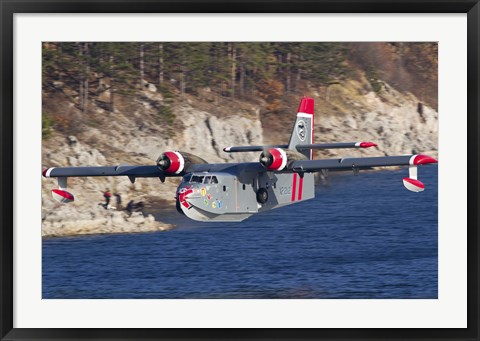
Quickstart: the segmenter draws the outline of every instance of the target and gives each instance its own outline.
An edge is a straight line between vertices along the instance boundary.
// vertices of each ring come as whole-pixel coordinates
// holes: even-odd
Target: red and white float
[[[437,163],[438,161],[430,156],[418,154],[419,155],[414,155],[410,158],[409,165],[410,163],[409,170],[409,177],[403,179],[403,183],[406,188],[411,191],[416,192],[420,192],[425,190],[425,186],[422,182],[418,180],[417,175],[417,166],[420,165],[432,163]]]
[[[62,189],[53,189],[52,191],[52,195],[55,200],[62,203],[66,203],[73,202],[74,200],[74,195]]]

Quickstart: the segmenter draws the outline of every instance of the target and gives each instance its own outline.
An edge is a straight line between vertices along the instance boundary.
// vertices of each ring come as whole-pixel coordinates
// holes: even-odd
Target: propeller
[[[265,148],[261,154],[260,153],[259,162],[266,168],[270,167],[273,163],[274,159],[272,154],[270,153],[269,149]]]

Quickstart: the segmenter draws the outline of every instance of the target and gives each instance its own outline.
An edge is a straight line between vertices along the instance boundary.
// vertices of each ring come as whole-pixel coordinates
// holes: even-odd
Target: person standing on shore
[[[121,210],[122,208],[122,201],[120,193],[114,193],[114,195],[116,199],[116,208],[117,210]]]
[[[130,200],[127,205],[126,209],[128,213],[129,218],[132,214],[134,206],[134,201],[132,200]]]
[[[104,197],[106,202],[104,205],[104,208],[107,209],[108,209],[109,204],[110,202],[111,194],[109,190],[110,189],[106,189],[106,190],[103,194]]]

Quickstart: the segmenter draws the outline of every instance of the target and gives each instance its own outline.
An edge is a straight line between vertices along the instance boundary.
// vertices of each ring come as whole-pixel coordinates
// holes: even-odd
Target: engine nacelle
[[[261,153],[259,160],[262,165],[268,170],[273,171],[281,171],[286,167],[288,159],[287,153],[283,149],[279,148],[271,148]]]
[[[289,149],[275,148],[271,148],[261,153],[259,160],[262,165],[269,171],[281,171],[290,168],[291,163],[295,161],[302,160],[307,160],[308,158],[304,155],[298,152]]]
[[[184,152],[174,151],[167,151],[160,155],[156,162],[159,168],[166,173],[171,174],[180,174],[192,164],[206,164],[207,162],[201,158],[192,154]]]

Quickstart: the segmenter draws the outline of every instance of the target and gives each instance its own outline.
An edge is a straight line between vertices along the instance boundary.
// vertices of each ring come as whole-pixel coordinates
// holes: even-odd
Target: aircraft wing
[[[79,177],[102,176],[127,176],[136,178],[137,177],[158,177],[163,178],[166,176],[171,176],[173,175],[167,174],[154,165],[140,166],[118,165],[120,166],[81,167],[56,167],[45,169],[43,173],[44,177]]]
[[[56,167],[45,169],[42,176],[49,177],[65,178],[72,177],[85,177],[108,176],[128,176],[133,183],[136,178],[158,177],[163,182],[166,177],[182,176],[189,167],[193,164],[207,164],[206,161],[192,154],[183,152],[173,151],[169,151],[161,154],[157,160],[155,165],[128,165],[106,166],[78,167]]]
[[[328,159],[316,160],[304,160],[294,161],[290,167],[295,172],[314,172],[324,170],[338,170],[347,169],[364,168],[388,166],[410,166],[438,162],[434,159],[425,155],[407,155],[403,156],[395,156],[373,157],[349,158]]]
[[[314,172],[325,170],[346,170],[350,169],[355,170],[374,167],[391,166],[409,166],[409,176],[402,179],[404,186],[409,190],[415,192],[419,192],[424,190],[424,184],[417,179],[417,165],[436,163],[438,161],[431,157],[424,155],[406,155],[404,156],[367,157],[359,158],[342,158],[334,159],[312,160],[303,160],[295,161],[290,165],[292,171],[297,173]]]
[[[192,165],[201,164],[207,164],[206,161],[192,154],[178,151],[168,151],[161,154],[156,161],[156,165],[128,165],[106,166],[78,167],[56,167],[48,168],[43,171],[43,176],[49,178],[57,178],[59,189],[51,190],[55,199],[61,202],[69,202],[74,200],[73,194],[66,192],[67,184],[68,177],[89,177],[112,176],[127,176],[133,184],[137,178],[159,178],[163,183],[166,177],[181,177],[188,171]]]
[[[261,152],[269,148],[288,148],[288,145],[267,145],[263,146],[235,146],[227,147],[223,148],[223,151],[226,152],[230,153],[237,152]]]
[[[67,181],[68,177],[85,177],[108,176],[128,176],[129,180],[134,183],[136,178],[158,177],[163,182],[167,176],[181,176],[180,174],[166,173],[157,166],[153,165],[141,165],[139,166],[123,165],[117,166],[103,166],[81,167],[54,167],[46,169],[42,173],[44,177],[51,178],[57,178],[58,182],[58,189],[52,189],[52,195],[55,200],[64,203],[74,201],[74,197],[73,194],[66,191],[67,187]]]

